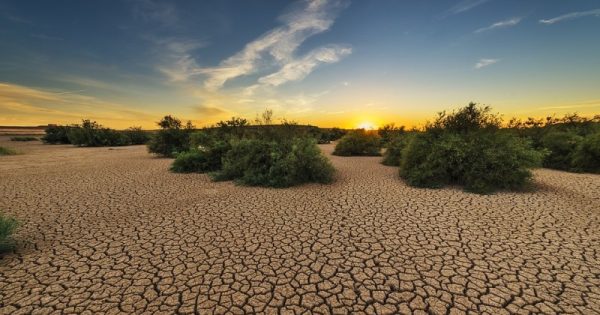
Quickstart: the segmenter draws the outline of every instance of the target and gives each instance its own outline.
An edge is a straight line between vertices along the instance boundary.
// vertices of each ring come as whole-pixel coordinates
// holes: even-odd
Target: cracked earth
[[[544,169],[534,172],[538,190],[525,193],[500,193],[489,196],[474,195],[454,188],[436,190],[409,188],[397,177],[397,169],[379,164],[380,158],[365,157],[349,158],[331,156],[332,145],[321,146],[338,170],[338,180],[332,185],[308,185],[283,190],[241,187],[229,182],[213,183],[203,174],[174,174],[167,171],[171,160],[151,157],[142,146],[115,148],[80,148],[9,142],[3,138],[0,145],[17,147],[24,155],[0,157],[0,208],[24,223],[16,235],[18,248],[0,258],[0,314],[99,313],[223,313],[422,314],[600,314],[600,175],[566,173]]]

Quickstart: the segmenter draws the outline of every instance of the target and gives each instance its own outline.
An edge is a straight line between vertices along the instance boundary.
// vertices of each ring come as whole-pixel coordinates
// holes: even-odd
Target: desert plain
[[[37,142],[15,143],[2,136],[0,145],[20,150],[20,155],[0,157],[0,209],[23,222],[16,235],[17,248],[0,258],[0,314],[121,313],[241,314],[245,313],[320,314],[600,314],[600,175],[569,173],[545,169],[535,170],[535,189],[527,192],[501,192],[491,195],[476,195],[456,188],[422,189],[409,187],[398,178],[397,168],[380,165],[380,157],[332,157],[333,145],[320,145],[337,170],[337,180],[331,185],[310,184],[286,189],[273,189],[239,186],[231,182],[212,182],[207,174],[174,174],[168,171],[172,160],[151,156],[144,146],[109,148],[78,148],[68,145],[45,145]]]

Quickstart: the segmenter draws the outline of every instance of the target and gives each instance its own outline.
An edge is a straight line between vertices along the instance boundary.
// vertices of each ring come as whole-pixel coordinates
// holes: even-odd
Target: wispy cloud
[[[477,69],[481,69],[497,63],[501,60],[499,59],[481,59],[475,64],[474,68]]]
[[[205,46],[205,42],[193,40],[172,38],[160,39],[156,39],[148,38],[157,44],[163,51],[165,62],[166,65],[162,65],[158,66],[158,70],[167,76],[169,80],[174,82],[187,80],[191,76],[198,71],[199,67],[192,55],[193,51]]]
[[[200,69],[196,72],[207,75],[204,85],[209,89],[219,89],[229,80],[257,72],[261,66],[274,64],[280,67],[280,71],[260,79],[265,83],[279,85],[286,81],[300,79],[306,76],[316,65],[315,60],[320,58],[322,62],[336,62],[340,56],[347,55],[351,49],[333,46],[328,48],[318,48],[310,52],[305,56],[298,59],[294,55],[299,46],[310,37],[328,30],[332,25],[340,9],[346,6],[346,1],[330,0],[312,0],[304,1],[305,5],[280,17],[283,24],[267,32],[255,40],[245,45],[244,49],[223,61],[217,67]]]
[[[228,113],[228,111],[221,108],[217,107],[203,105],[193,106],[194,113],[195,112],[205,117],[221,116],[222,115]]]
[[[0,82],[0,125],[17,123],[22,124],[76,123],[83,118],[96,119],[113,127],[122,128],[130,126],[132,121],[142,121],[152,122],[159,114],[152,114],[147,111],[138,111],[121,104],[104,101],[94,97],[81,94],[84,90],[74,91],[56,91]]]
[[[564,21],[569,20],[575,19],[583,17],[590,16],[600,17],[600,9],[596,9],[594,10],[584,11],[578,12],[574,12],[562,15],[554,18],[548,19],[543,19],[539,20],[540,23],[545,24],[553,24]]]
[[[484,4],[490,0],[463,0],[448,10],[447,15],[459,14],[470,10],[483,4]]]
[[[325,47],[321,47],[313,50],[301,58],[289,61],[277,72],[261,77],[258,81],[259,83],[272,86],[278,86],[289,81],[301,80],[314,70],[319,64],[326,63],[333,63],[337,62],[342,58],[352,52],[352,48],[336,45],[333,45]]]
[[[505,28],[517,25],[521,22],[522,18],[518,17],[517,17],[505,20],[494,23],[492,25],[478,29],[473,33],[481,33],[489,31],[500,28]]]
[[[156,0],[133,0],[133,12],[134,18],[146,21],[154,21],[159,23],[165,26],[174,26],[178,23],[179,19],[177,10],[175,6],[171,3],[165,1],[163,2]]]

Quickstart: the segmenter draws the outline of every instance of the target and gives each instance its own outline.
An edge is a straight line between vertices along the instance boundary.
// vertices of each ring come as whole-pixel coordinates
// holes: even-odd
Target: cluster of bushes
[[[314,132],[316,127],[302,126],[287,121],[279,125],[267,124],[264,120],[252,127],[245,119],[233,118],[231,120],[219,122],[215,127],[189,132],[185,137],[181,136],[176,143],[181,146],[171,167],[171,171],[185,173],[210,173],[214,180],[233,180],[241,184],[253,186],[280,187],[287,187],[311,182],[328,183],[333,180],[334,168],[326,157],[322,155],[317,145]],[[157,138],[162,142],[166,142],[166,138]]]
[[[74,128],[74,126],[50,125],[45,129],[45,134],[42,138],[42,142],[50,144],[69,144],[71,143],[68,136],[68,133],[71,128]]]
[[[468,106],[449,114],[442,112],[433,122],[427,123],[424,131],[407,134],[399,134],[389,140],[383,164],[398,165],[400,175],[410,186],[435,188],[451,185],[459,185],[470,191],[478,193],[490,193],[500,189],[520,190],[528,185],[532,176],[531,169],[540,166],[545,152],[534,149],[530,142],[511,133],[505,132],[501,129],[502,121],[499,116],[492,114],[490,107],[481,107],[471,102]]]
[[[319,136],[317,140],[319,144],[327,144],[331,142],[332,141],[336,141],[340,139],[345,135],[347,134],[347,131],[336,127],[332,127],[334,128],[323,128],[319,129]]]
[[[78,146],[96,147],[105,146],[120,146],[145,144],[149,139],[149,134],[141,129],[141,127],[132,127],[126,130],[120,131],[103,127],[94,121],[88,120],[83,120],[81,124],[77,125],[62,126],[56,125],[49,125],[45,130],[46,134],[42,139],[43,143],[56,144],[72,144]]]
[[[382,144],[381,139],[377,133],[366,131],[362,129],[358,129],[349,132],[340,139],[337,143],[333,153],[334,155],[343,156],[379,156],[381,151]]]
[[[183,125],[181,121],[175,117],[169,115],[165,116],[157,123],[161,130],[153,134],[147,144],[149,152],[165,157],[174,157],[181,153],[189,150],[190,146],[190,134],[196,129],[189,120],[186,125]]]
[[[10,141],[24,142],[35,141],[39,140],[38,138],[31,136],[15,136],[10,138]]]
[[[0,146],[0,156],[9,155],[15,155],[18,153],[13,149]]]
[[[548,117],[544,119],[537,119],[529,118],[525,121],[514,119],[509,122],[508,129],[523,138],[530,139],[536,148],[544,150],[548,152],[543,162],[544,167],[562,170],[578,172],[587,172],[600,173],[600,115],[590,119],[574,114],[566,115],[562,118]]]
[[[2,252],[12,248],[13,244],[12,235],[16,230],[19,224],[17,220],[11,217],[6,216],[0,212],[0,252]]]

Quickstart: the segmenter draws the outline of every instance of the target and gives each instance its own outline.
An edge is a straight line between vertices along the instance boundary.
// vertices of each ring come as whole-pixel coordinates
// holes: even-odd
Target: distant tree
[[[183,126],[181,120],[174,117],[170,115],[166,115],[157,123],[161,129],[179,129]]]

